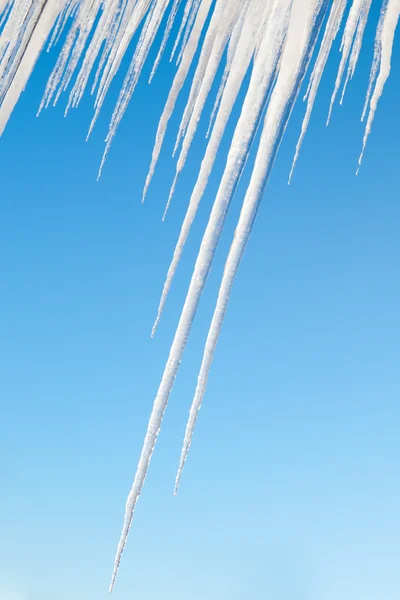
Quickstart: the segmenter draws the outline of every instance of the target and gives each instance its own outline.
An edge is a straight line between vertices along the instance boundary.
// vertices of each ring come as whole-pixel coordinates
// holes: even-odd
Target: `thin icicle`
[[[321,79],[335,37],[340,27],[341,22],[346,5],[347,0],[334,0],[332,6],[319,52],[311,77],[311,83],[307,95],[308,99],[307,104],[306,113],[302,124],[301,133],[297,144],[288,182],[290,184],[304,138],[307,131],[311,115]]]
[[[188,124],[200,89],[209,60],[212,55],[215,39],[218,33],[225,26],[221,22],[223,18],[227,0],[216,0],[216,4],[202,47],[197,67],[194,75],[192,81],[189,97],[185,107],[179,128],[177,137],[173,153],[175,155]]]
[[[103,68],[103,72],[100,80],[95,102],[95,113],[89,128],[88,137],[89,137],[97,120],[110,85],[118,70],[132,38],[136,32],[148,11],[151,0],[138,0],[131,10],[127,9],[123,16],[116,36],[111,47],[109,55]],[[143,34],[139,41],[136,50],[138,52],[143,38]]]
[[[380,44],[381,48],[380,57],[380,68],[373,93],[370,101],[368,117],[363,140],[362,150],[357,164],[361,165],[366,146],[371,130],[378,103],[383,91],[386,82],[389,76],[391,67],[391,61],[395,31],[397,26],[400,14],[400,0],[388,0],[386,11],[384,15],[382,27],[380,34]]]
[[[158,67],[162,57],[168,40],[175,20],[176,16],[181,0],[174,0],[173,6],[167,22],[166,28],[161,44],[160,48],[153,66],[149,79],[150,84]]]
[[[161,22],[170,0],[160,0],[155,6],[154,11],[150,12],[146,20],[137,48],[125,79],[115,108],[110,122],[109,129],[106,139],[106,144],[101,163],[98,177],[100,177],[111,143],[135,89],[143,67]]]
[[[189,40],[173,83],[159,123],[149,171],[146,180],[142,197],[143,202],[146,195],[157,164],[169,120],[173,112],[179,94],[182,88],[193,60],[194,55],[197,49],[200,37],[213,0],[203,0],[200,8]]]
[[[67,113],[70,107],[77,107],[85,91],[87,83],[95,62],[98,56],[103,42],[107,40],[107,35],[112,31],[119,4],[119,0],[110,0],[104,7],[97,27],[90,44],[86,52],[84,60],[74,85],[71,91],[65,113]]]
[[[215,117],[220,105],[222,95],[224,91],[228,76],[232,68],[232,63],[237,50],[238,45],[242,35],[245,24],[247,21],[246,17],[249,8],[251,9],[257,5],[257,1],[251,3],[250,0],[246,0],[243,5],[240,15],[233,29],[231,38],[229,42],[227,54],[227,59],[224,71],[217,95],[212,112],[210,117],[208,131],[207,129],[206,138],[208,139]]]
[[[176,62],[177,67],[178,66],[182,58],[192,27],[200,5],[201,0],[195,0],[187,23],[186,25],[182,43]]]
[[[207,99],[224,51],[229,38],[232,32],[236,18],[240,9],[238,5],[236,12],[230,5],[221,18],[224,23],[224,27],[221,26],[214,40],[211,56],[207,62],[191,113],[190,117],[188,120],[187,127],[183,126],[182,130],[186,129],[185,133],[183,137],[182,148],[177,162],[175,178],[170,192],[164,216],[168,210],[172,198],[174,194],[178,178],[185,165],[189,150],[193,141],[204,106]],[[191,98],[189,98],[188,106],[190,104]]]
[[[340,105],[342,105],[349,81],[354,75],[358,61],[361,49],[364,33],[368,18],[372,0],[366,0],[363,5],[358,24],[356,36],[352,48],[345,81],[340,100]]]
[[[364,105],[362,113],[361,120],[363,122],[367,111],[373,88],[377,75],[381,59],[382,45],[382,30],[386,13],[387,6],[388,0],[384,0],[378,24],[374,47],[374,52],[370,75],[369,82]]]
[[[341,84],[344,71],[347,63],[361,13],[366,2],[366,0],[353,0],[353,3],[349,12],[342,40],[341,51],[342,51],[342,55],[337,76],[333,93],[331,98],[327,121],[327,125],[329,124],[335,99]]]
[[[79,5],[79,0],[73,0],[68,4],[66,5],[60,14],[53,30],[52,36],[49,44],[47,49],[48,53],[54,45],[58,42],[64,30],[66,25],[69,18],[73,17]]]
[[[170,58],[170,62],[172,62],[181,39],[181,37],[184,31],[192,10],[194,2],[194,0],[187,0],[185,6],[184,13],[182,18],[181,23],[173,48]]]

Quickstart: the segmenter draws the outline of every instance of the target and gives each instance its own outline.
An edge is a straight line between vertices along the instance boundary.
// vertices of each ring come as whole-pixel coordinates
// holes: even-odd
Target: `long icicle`
[[[252,19],[248,19],[244,24],[242,34],[231,67],[212,133],[207,146],[206,152],[201,165],[199,174],[190,199],[189,204],[181,229],[164,285],[154,325],[152,331],[153,337],[160,321],[163,310],[188,236],[209,179],[226,126],[245,76],[248,70],[250,62],[257,44],[258,36],[252,35],[257,22],[261,22],[261,39],[265,39],[264,35],[265,20],[269,15],[271,8],[271,2],[263,8],[254,4],[255,8]],[[261,17],[264,11],[264,19]]]
[[[247,243],[275,156],[296,98],[305,75],[306,68],[309,62],[326,6],[321,4],[320,0],[312,0],[308,2],[307,11],[304,7],[304,0],[295,0],[291,15],[285,48],[280,67],[280,71],[269,102],[262,134],[252,176],[248,187],[236,230],[226,263],[215,310],[207,338],[196,389],[189,416],[174,491],[176,495],[190,446],[196,421],[205,391],[209,372],[225,314],[233,282]],[[314,16],[317,11],[317,20]]]

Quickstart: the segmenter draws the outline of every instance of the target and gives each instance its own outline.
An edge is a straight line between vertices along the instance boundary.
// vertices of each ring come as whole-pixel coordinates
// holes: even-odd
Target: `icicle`
[[[381,48],[380,55],[380,68],[379,72],[369,106],[369,112],[363,140],[362,150],[358,162],[360,167],[371,130],[378,103],[389,75],[391,67],[391,60],[395,31],[397,26],[400,13],[400,0],[388,0],[386,11],[383,20],[382,27],[379,33],[379,43]]]
[[[57,17],[64,4],[63,0],[58,0],[54,2],[44,0],[40,6],[40,10],[35,18],[34,27],[29,40],[23,53],[19,58],[18,66],[16,71],[1,102],[0,113],[0,135],[1,135],[13,109],[18,100],[21,93],[25,87],[31,73],[42,49],[49,35]]]
[[[225,12],[220,17],[225,26],[220,27],[214,39],[211,52],[209,56],[205,58],[206,65],[204,70],[196,79],[197,71],[194,78],[195,84],[192,88],[187,107],[185,111],[180,130],[183,137],[183,142],[181,151],[177,162],[176,173],[170,193],[164,215],[164,219],[174,193],[177,181],[180,174],[184,167],[204,106],[208,96],[218,68],[229,37],[231,34],[240,6],[237,6],[236,12],[230,4],[229,7],[225,7]],[[196,81],[202,81],[197,90]],[[187,120],[186,126],[185,116]]]
[[[168,123],[174,109],[179,94],[185,81],[199,43],[200,36],[209,12],[211,6],[212,0],[203,0],[200,8],[189,40],[177,73],[174,80],[162,115],[159,123],[149,171],[146,180],[142,198],[142,202],[145,198],[160,154]]]
[[[347,20],[343,36],[341,48],[342,55],[337,76],[335,83],[335,87],[332,95],[329,110],[327,121],[327,125],[329,124],[333,107],[337,93],[340,87],[345,67],[347,63],[359,19],[363,8],[367,0],[353,0],[353,2]]]
[[[170,58],[170,62],[172,62],[174,58],[175,54],[180,42],[183,33],[187,24],[187,22],[191,14],[193,8],[194,0],[186,0],[184,12],[181,23],[173,48]]]
[[[363,37],[368,18],[372,0],[366,0],[363,5],[360,15],[358,23],[356,36],[354,41],[349,60],[345,83],[344,84],[340,100],[340,105],[342,105],[349,80],[354,76],[355,71],[358,60],[360,53]]]
[[[227,164],[199,251],[185,302],[172,344],[168,360],[156,396],[134,482],[127,502],[124,525],[116,557],[111,587],[113,586],[129,531],[135,507],[143,485],[172,387],[179,367],[201,295],[205,285],[227,212],[245,164],[262,112],[266,90],[275,70],[277,60],[287,28],[290,12],[291,0],[275,0],[274,12],[271,18],[271,24],[278,24],[273,36],[264,35],[265,50],[259,54],[258,69],[254,69],[253,80],[245,99],[241,115],[236,128],[228,158]]]
[[[307,105],[306,114],[303,121],[299,140],[297,144],[288,183],[290,183],[293,173],[308,126],[321,79],[331,48],[332,44],[339,29],[345,8],[347,0],[334,0],[326,27],[324,37],[322,41],[319,53],[310,79],[311,83],[307,93],[308,100]]]
[[[267,109],[264,126],[250,183],[248,187],[231,248],[226,263],[216,306],[207,339],[195,394],[191,408],[185,435],[180,462],[176,479],[174,492],[176,495],[191,442],[195,424],[206,387],[209,371],[227,307],[231,288],[254,222],[272,165],[311,56],[326,4],[321,6],[320,0],[307,0],[307,7],[305,0],[294,0],[290,16],[290,22],[280,69]]]
[[[202,162],[199,175],[194,188],[182,226],[178,241],[175,248],[173,258],[167,274],[155,322],[152,331],[153,337],[158,326],[163,310],[184,246],[204,192],[213,166],[215,161],[218,149],[241,85],[246,74],[256,45],[257,37],[253,35],[257,23],[262,22],[260,10],[260,6],[253,5],[255,9],[252,17],[244,25],[242,33],[227,81],[213,131],[207,147],[205,156]],[[264,8],[265,13],[269,14],[271,3]],[[259,61],[264,59],[263,53]],[[252,85],[258,86],[258,82]]]
[[[158,67],[162,57],[174,23],[176,16],[181,0],[175,0],[169,16],[166,28],[161,45],[152,69],[149,80],[150,84]]]
[[[183,53],[185,49],[194,21],[200,5],[201,0],[195,0],[187,23],[185,27],[185,30],[180,50],[176,61],[176,65],[178,66],[182,58]]]
[[[100,167],[99,172],[100,177],[102,169],[113,138],[134,91],[146,59],[167,7],[170,0],[160,0],[155,6],[154,11],[150,12],[147,18],[136,50],[130,66],[112,116],[111,121],[106,139],[106,145]]]

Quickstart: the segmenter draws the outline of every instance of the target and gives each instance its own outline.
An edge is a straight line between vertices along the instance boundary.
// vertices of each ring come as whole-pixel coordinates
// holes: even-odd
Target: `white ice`
[[[341,54],[328,113],[328,123],[338,94],[341,103],[359,60],[367,23],[371,13],[372,0],[0,0],[0,134],[2,133],[43,49],[53,51],[64,37],[38,111],[57,102],[66,91],[66,111],[79,105],[90,81],[94,102],[94,113],[88,136],[95,125],[111,85],[129,48],[133,47],[129,65],[111,119],[100,171],[153,46],[159,40],[149,80],[154,78],[166,52],[178,65],[158,127],[149,170],[144,187],[143,200],[147,193],[160,156],[167,129],[179,95],[188,92],[176,139],[175,152],[179,152],[175,175],[167,205],[174,192],[203,118],[208,120],[207,144],[192,191],[162,293],[153,333],[158,325],[186,242],[213,169],[224,136],[230,136],[229,147],[223,159],[224,167],[199,250],[187,294],[154,403],[133,485],[127,501],[123,529],[117,551],[110,589],[113,588],[135,509],[145,479],[162,421],[225,221],[248,157],[260,132],[249,183],[225,266],[215,308],[206,342],[196,389],[188,420],[175,487],[176,493],[187,456],[234,279],[251,232],[270,172],[294,105],[310,67],[310,72],[305,92],[306,108],[292,167],[291,176],[306,134],[321,81],[337,35],[341,34]],[[391,69],[393,43],[400,13],[400,0],[379,0],[381,14],[376,29],[372,63],[362,118],[367,117],[359,164],[363,157],[378,105]],[[231,122],[235,107],[239,108],[236,122]],[[212,110],[205,115],[210,98]]]

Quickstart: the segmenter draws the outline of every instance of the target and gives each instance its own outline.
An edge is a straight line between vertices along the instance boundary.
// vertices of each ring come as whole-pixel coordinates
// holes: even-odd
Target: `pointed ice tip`
[[[179,488],[181,480],[182,473],[184,466],[184,462],[182,465],[182,462],[179,466],[175,481],[174,491],[174,495],[175,497],[178,493]]]
[[[159,310],[155,321],[152,328],[151,334],[151,338],[153,339],[157,330],[159,322],[160,322],[160,317],[161,315],[160,310]]]
[[[182,136],[181,132],[178,132],[177,138],[175,143],[172,155],[173,159],[174,158],[179,148],[181,142]]]
[[[146,180],[144,188],[142,193],[142,197],[141,201],[143,204],[146,198],[150,182]]]

